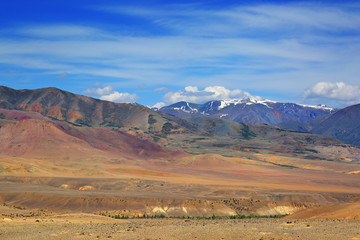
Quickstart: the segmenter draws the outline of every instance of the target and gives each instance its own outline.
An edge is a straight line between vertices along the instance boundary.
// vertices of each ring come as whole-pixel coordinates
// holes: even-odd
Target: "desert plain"
[[[360,239],[360,204],[358,175],[342,173],[332,170],[323,171],[311,169],[281,167],[247,159],[233,158],[210,155],[201,155],[181,156],[181,160],[173,160],[165,165],[153,160],[141,161],[135,166],[128,165],[120,169],[107,164],[97,165],[97,167],[81,169],[48,165],[47,161],[32,161],[31,167],[40,173],[47,172],[47,176],[37,176],[20,166],[11,168],[12,174],[1,176],[0,189],[1,208],[0,239]],[[190,165],[184,165],[184,161],[190,161]],[[15,158],[11,163],[16,163]]]

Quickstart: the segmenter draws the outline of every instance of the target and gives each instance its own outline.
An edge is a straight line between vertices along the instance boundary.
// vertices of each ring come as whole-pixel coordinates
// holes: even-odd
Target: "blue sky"
[[[88,0],[66,1],[11,1],[3,0],[0,9],[0,84],[18,89],[56,87],[73,92],[107,100],[121,102],[137,102],[150,106],[160,106],[182,100],[189,100],[200,103],[213,99],[227,99],[247,97],[260,97],[279,101],[309,104],[323,104],[340,107],[360,102],[360,2],[332,1],[138,1],[94,1]]]

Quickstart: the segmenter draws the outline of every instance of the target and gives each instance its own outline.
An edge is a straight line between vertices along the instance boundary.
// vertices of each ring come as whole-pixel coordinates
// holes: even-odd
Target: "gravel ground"
[[[153,239],[253,239],[260,240],[271,239],[275,240],[284,239],[337,239],[335,240],[343,239],[360,240],[360,220],[296,220],[274,219],[240,219],[234,220],[226,219],[204,220],[159,219],[109,220],[102,222],[98,220],[92,221],[88,219],[85,221],[69,218],[60,220],[44,219],[35,219],[21,219],[15,222],[9,219],[4,219],[0,224],[0,239],[5,240],[40,239]]]

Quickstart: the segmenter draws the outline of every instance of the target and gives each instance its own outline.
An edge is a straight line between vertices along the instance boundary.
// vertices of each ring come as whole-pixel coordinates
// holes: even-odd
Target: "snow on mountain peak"
[[[240,99],[218,100],[214,100],[207,103],[207,109],[202,111],[203,113],[207,112],[220,111],[220,110],[230,106],[235,106],[239,104],[246,105],[253,105],[260,104],[265,106],[271,109],[276,106],[273,104],[279,103],[279,102],[267,99],[263,99],[259,97],[255,97],[251,96],[252,97],[248,97]],[[176,104],[173,108],[174,110],[178,110],[189,113],[199,113],[199,108],[193,104],[188,102],[183,101]],[[331,112],[335,111],[335,109],[331,107],[324,105],[311,105],[297,104],[293,103],[293,108],[296,105],[309,108],[317,109],[326,111]]]
[[[335,111],[335,108],[329,107],[323,104],[315,105],[309,105],[299,104],[300,106],[305,107],[317,109],[327,110],[333,112],[331,111]]]
[[[270,108],[268,105],[268,103],[276,103],[278,102],[266,99],[262,99],[258,97],[246,97],[248,98],[238,99],[224,100],[220,100],[220,105],[218,106],[218,110],[220,110],[231,105],[244,104],[244,103],[247,105],[258,104],[262,104]]]
[[[173,107],[174,110],[180,110],[184,112],[190,113],[194,113],[198,112],[198,109],[194,108],[192,108],[189,104],[189,102],[182,102],[181,101],[182,105],[178,107]]]

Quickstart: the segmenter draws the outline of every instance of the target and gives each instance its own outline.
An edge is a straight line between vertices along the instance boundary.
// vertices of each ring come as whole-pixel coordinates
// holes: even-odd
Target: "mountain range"
[[[55,121],[76,126],[119,129],[140,139],[167,145],[172,145],[168,141],[167,136],[173,134],[183,135],[190,134],[196,134],[201,136],[230,137],[249,139],[263,135],[271,135],[262,131],[273,132],[278,131],[276,127],[264,127],[256,124],[280,125],[291,130],[309,132],[330,136],[355,145],[359,144],[359,105],[352,106],[347,108],[338,110],[325,106],[310,106],[291,103],[283,103],[267,100],[246,99],[223,101],[211,101],[204,104],[196,104],[185,102],[180,102],[156,111],[146,107],[132,104],[110,102],[75,94],[55,88],[48,88],[29,90],[17,90],[2,86],[0,86],[0,118],[16,120],[34,118],[47,121]],[[281,131],[291,136],[293,131]],[[173,149],[177,150],[176,144],[173,142]]]
[[[284,103],[268,100],[258,100],[254,98],[246,98],[238,100],[220,100],[212,101],[202,104],[197,104],[183,101],[158,109],[158,111],[182,118],[187,118],[210,117],[230,120],[242,123],[252,123],[273,125],[292,130],[315,133],[336,138],[347,143],[360,146],[360,104],[341,109],[337,109],[323,105],[303,105],[292,103]]]
[[[275,125],[288,122],[300,122],[302,123],[307,122],[319,116],[327,115],[335,111],[336,109],[322,105],[317,106],[307,105],[301,105],[293,103],[284,103],[268,100],[258,100],[254,98],[246,98],[238,100],[222,100],[210,101],[203,104],[196,104],[182,101],[171,105],[160,108],[159,111],[179,117],[191,118],[193,117],[206,116],[225,119],[243,123],[251,123]]]

